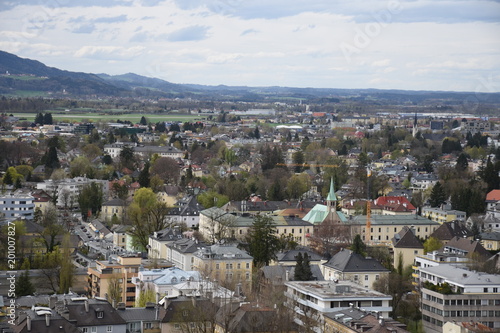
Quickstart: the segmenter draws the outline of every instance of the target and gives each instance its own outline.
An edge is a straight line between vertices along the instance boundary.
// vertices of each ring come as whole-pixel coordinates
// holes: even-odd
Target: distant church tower
[[[336,212],[337,199],[335,193],[334,189],[334,185],[333,178],[331,178],[330,190],[327,197],[326,202],[327,200],[327,209],[328,213],[332,212]]]
[[[417,113],[415,113],[413,128],[412,134],[414,138],[415,137],[416,137],[418,130],[418,122]]]

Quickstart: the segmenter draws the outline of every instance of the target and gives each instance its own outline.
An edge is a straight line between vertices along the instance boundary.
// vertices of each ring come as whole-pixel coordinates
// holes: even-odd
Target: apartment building
[[[445,222],[458,221],[465,222],[466,218],[466,212],[457,210],[437,208],[438,207],[422,207],[422,216],[423,216],[441,224]]]
[[[132,256],[120,255],[117,260],[97,261],[95,267],[88,267],[89,283],[87,290],[91,297],[106,297],[109,293],[110,284],[118,282],[121,293],[121,302],[125,303],[127,307],[133,307],[136,299],[136,287],[132,282],[132,278],[138,275],[142,260],[140,256]]]
[[[441,265],[433,267],[420,268],[419,274],[421,289],[423,326],[427,333],[443,333],[443,326],[446,322],[456,320],[478,322],[495,329],[500,328],[500,276],[496,275],[473,271],[448,265]]]
[[[314,327],[316,331],[322,331],[326,314],[355,307],[362,308],[368,311],[377,312],[383,317],[388,318],[392,308],[390,304],[392,297],[364,287],[349,281],[339,281],[336,283],[332,281],[310,281],[306,282],[292,281],[285,282],[286,290],[285,294],[286,298],[285,305],[295,310],[296,322],[303,325],[306,324]]]
[[[219,281],[224,285],[233,285],[240,283],[249,286],[252,280],[253,258],[245,252],[239,249],[235,245],[227,244],[216,244],[201,248],[194,253],[194,257],[193,268],[199,272],[204,276],[209,277],[210,279]]]
[[[0,211],[5,219],[9,220],[22,219],[26,219],[30,220],[34,218],[35,198],[31,195],[26,193],[18,192],[14,192],[0,196]]]

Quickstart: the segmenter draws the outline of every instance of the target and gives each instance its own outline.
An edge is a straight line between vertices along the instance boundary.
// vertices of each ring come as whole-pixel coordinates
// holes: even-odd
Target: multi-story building
[[[486,212],[486,222],[485,228],[494,231],[500,231],[500,190],[496,189],[489,192],[486,197],[486,205],[487,203]]]
[[[351,225],[351,234],[353,235],[360,234],[364,240],[373,244],[386,245],[390,246],[394,234],[398,233],[405,227],[413,228],[415,236],[425,239],[429,237],[431,233],[435,231],[439,227],[439,223],[435,222],[423,217],[416,215],[398,215],[394,216],[386,215],[371,215],[370,221],[371,219],[370,240],[365,239],[367,216],[365,215],[358,215],[347,220],[346,224]]]
[[[9,220],[22,219],[26,219],[30,220],[34,218],[35,198],[31,195],[26,193],[18,192],[1,195],[0,198],[0,211],[5,219]]]
[[[354,308],[350,308],[344,310],[336,311],[325,315],[324,332],[327,333],[336,333],[340,332],[345,333],[380,332],[405,333],[410,333],[406,329],[406,325],[390,318],[385,318],[378,313],[372,313],[364,309]]]
[[[372,258],[365,258],[361,255],[346,249],[343,249],[333,256],[328,262],[321,265],[323,275],[326,280],[348,280],[366,288],[372,288],[375,281],[379,280],[381,276],[388,275],[390,271],[384,267],[376,260]]]
[[[423,326],[426,332],[433,333],[443,332],[444,323],[455,320],[479,322],[491,328],[500,329],[500,276],[493,274],[471,271],[457,267],[440,265],[435,267],[419,268],[421,290]]]
[[[198,242],[197,240],[186,238],[182,238],[170,243],[166,244],[167,252],[166,258],[175,266],[181,269],[189,271],[193,269],[194,258],[194,254],[199,248],[207,246],[207,244]]]
[[[247,213],[243,213],[239,214],[226,212],[225,210],[215,207],[200,211],[199,226],[199,231],[205,238],[215,242],[225,238],[243,238],[248,232],[253,225],[254,221],[254,215]],[[308,243],[308,236],[313,232],[313,225],[309,222],[303,220],[294,216],[270,215],[266,215],[272,218],[278,237],[285,236],[292,237],[299,245],[306,246]]]
[[[100,218],[104,221],[111,222],[115,217],[119,223],[123,223],[125,216],[127,206],[124,200],[118,198],[114,198],[103,203],[100,215]]]
[[[393,267],[398,267],[400,260],[403,268],[412,265],[416,256],[419,255],[423,255],[424,251],[423,245],[419,239],[415,236],[413,228],[404,227],[399,233],[395,234],[392,240],[393,263]]]
[[[351,307],[357,307],[373,312],[378,311],[381,316],[388,318],[392,308],[390,304],[392,297],[364,287],[349,281],[339,281],[336,283],[332,281],[311,281],[307,282],[291,281],[285,282],[286,290],[285,294],[286,298],[286,306],[295,310],[296,322],[316,328],[316,331],[323,331],[321,326],[325,321],[324,315],[333,312],[348,309]]]
[[[180,228],[166,228],[155,232],[149,236],[148,243],[148,258],[154,258],[167,259],[167,245],[183,238]]]
[[[198,271],[204,276],[206,276],[213,280],[216,280],[227,286],[233,284],[241,283],[247,287],[251,284],[252,278],[253,258],[245,252],[239,249],[235,245],[227,244],[215,244],[215,245],[203,247],[194,253],[194,257],[193,268]]]
[[[46,180],[43,182],[37,183],[37,189],[43,190],[52,196],[57,196],[57,206],[60,207],[74,208],[78,207],[78,197],[83,187],[91,184],[92,183],[99,183],[103,192],[103,197],[107,198],[109,191],[109,182],[106,180],[90,179],[86,177],[74,177],[76,178],[57,180]]]
[[[462,211],[454,210],[450,209],[450,210],[438,208],[426,207],[422,207],[422,216],[423,216],[441,224],[445,222],[458,221],[464,223],[466,219],[466,212]]]
[[[136,287],[134,292],[137,300],[141,292],[152,290],[158,297],[158,299],[162,298],[166,296],[169,298],[182,295],[182,291],[179,289],[178,285],[186,282],[190,285],[192,283],[194,288],[194,283],[200,281],[201,277],[199,272],[195,271],[186,271],[176,267],[172,267],[164,269],[143,270],[138,273],[137,277],[132,278],[132,282]]]
[[[142,260],[140,256],[124,256],[118,256],[118,260],[96,261],[96,266],[88,268],[89,281],[88,292],[92,297],[105,297],[110,294],[109,289],[114,285],[118,285],[121,295],[121,302],[125,303],[128,307],[134,306],[136,293],[136,287],[132,282],[132,278],[138,275]]]
[[[439,240],[444,244],[446,244],[450,241],[455,238],[463,238],[472,239],[473,235],[471,231],[465,226],[465,223],[457,221],[453,221],[449,222],[444,222],[429,236],[435,238]]]
[[[481,242],[482,245],[486,250],[491,251],[496,251],[500,250],[500,232],[485,232],[480,234]]]

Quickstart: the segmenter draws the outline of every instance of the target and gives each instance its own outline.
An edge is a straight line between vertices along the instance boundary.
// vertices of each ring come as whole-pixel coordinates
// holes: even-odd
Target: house
[[[207,246],[207,244],[198,241],[194,239],[186,238],[181,238],[165,245],[167,249],[167,259],[173,263],[177,267],[181,269],[189,271],[193,269],[194,254],[199,248]]]
[[[217,312],[215,319],[215,333],[222,333],[229,332],[240,333],[249,332],[270,333],[274,332],[287,333],[298,333],[298,325],[292,319],[287,317],[286,313],[280,312],[275,308],[271,308],[257,303],[239,303],[235,304],[227,304],[221,307]]]
[[[146,307],[138,308],[140,307],[126,308],[122,302],[117,308],[117,312],[126,323],[126,332],[138,332],[157,333],[161,333],[161,321],[167,312],[163,307],[155,305],[154,303],[147,303]]]
[[[192,195],[187,195],[176,202],[174,208],[170,209],[166,218],[172,223],[178,225],[185,224],[188,228],[192,228],[198,226],[199,222],[200,211],[204,210],[204,207],[198,203],[196,196]]]
[[[325,314],[324,332],[360,333],[365,332],[372,333],[410,333],[406,329],[406,325],[390,318],[385,318],[378,313],[374,313],[353,306],[354,307]]]
[[[125,248],[127,245],[127,232],[133,227],[130,225],[115,225],[111,227],[111,231],[113,234],[113,245],[114,247],[118,247]]]
[[[486,212],[486,218],[490,221],[486,227],[494,231],[500,231],[500,190],[496,189],[489,192],[486,197],[486,205],[487,203]]]
[[[439,265],[434,267],[420,268],[421,297],[422,301],[421,306],[423,325],[426,332],[434,333],[443,332],[443,326],[447,321],[456,320],[466,320],[482,323],[491,328],[500,329],[500,301],[499,297],[500,283],[500,276],[486,273],[472,271],[462,268],[447,265],[443,266]]]
[[[429,218],[433,221],[440,223],[440,224],[446,222],[458,221],[465,224],[466,216],[466,212],[456,210],[440,208],[426,207],[422,207],[422,216]]]
[[[98,237],[101,239],[111,239],[113,236],[111,231],[98,219],[93,219],[89,224],[89,229],[91,229],[96,235]]]
[[[75,323],[73,323],[64,318],[54,310],[50,308],[37,306],[32,309],[20,311],[18,311],[18,315],[15,321],[15,325],[10,326],[10,327],[14,333],[51,333],[56,332],[79,333],[81,332]]]
[[[395,234],[392,240],[393,260],[393,267],[398,267],[401,259],[403,268],[409,266],[413,265],[416,255],[424,255],[424,249],[423,245],[419,239],[415,236],[413,228],[405,227],[399,232]]]
[[[491,251],[496,251],[500,250],[500,232],[485,232],[480,234],[481,244],[486,250]]]
[[[454,238],[458,237],[459,238],[463,238],[472,239],[473,235],[471,231],[462,223],[458,221],[453,221],[449,222],[443,222],[430,236],[438,239],[445,244]]]
[[[295,314],[296,322],[307,322],[312,326],[314,331],[321,331],[320,325],[324,323],[326,314],[348,309],[352,306],[361,307],[368,311],[378,311],[381,316],[388,318],[392,308],[389,304],[393,297],[364,287],[349,281],[309,281],[305,282],[289,281],[285,283],[287,289],[285,293],[286,299],[285,305],[289,308],[294,310]]]
[[[443,326],[443,332],[452,333],[482,333],[495,332],[495,329],[489,327],[481,323],[472,321],[468,322],[461,321],[459,320],[455,320],[446,322]]]
[[[381,276],[387,275],[390,271],[384,267],[376,260],[372,258],[366,258],[359,254],[347,249],[342,249],[338,253],[333,256],[330,260],[322,265],[322,272],[326,280],[335,281],[340,280],[347,281],[351,281],[366,288],[372,288],[374,283],[379,280]]]
[[[441,250],[445,252],[457,254],[461,254],[470,258],[475,258],[476,260],[480,258],[484,259],[488,259],[492,256],[491,253],[484,248],[479,240],[472,240],[464,238],[455,237],[445,244]]]
[[[154,258],[167,259],[167,249],[166,245],[183,238],[183,235],[180,228],[166,228],[155,232],[149,236],[148,243],[148,258]]]
[[[234,285],[241,282],[246,287],[250,286],[252,280],[253,258],[245,252],[239,249],[235,245],[227,244],[215,244],[210,246],[202,247],[193,254],[193,268],[203,275],[215,280],[219,281],[224,285]]]
[[[114,198],[103,203],[100,215],[100,218],[104,221],[109,221],[107,222],[116,221],[122,223],[124,220],[127,206],[124,200],[118,198]]]
[[[374,200],[374,205],[380,209],[382,215],[398,215],[402,214],[407,215],[411,215],[416,213],[416,209],[405,196],[381,196]]]
[[[200,332],[213,331],[215,324],[215,317],[218,307],[206,298],[195,298],[182,296],[174,299],[165,299],[163,305],[166,311],[166,313],[161,322],[161,332]]]

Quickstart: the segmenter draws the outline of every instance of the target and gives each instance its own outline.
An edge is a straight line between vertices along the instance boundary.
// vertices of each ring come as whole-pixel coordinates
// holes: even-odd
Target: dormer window
[[[104,312],[102,311],[97,311],[97,318],[103,318],[103,316]]]

